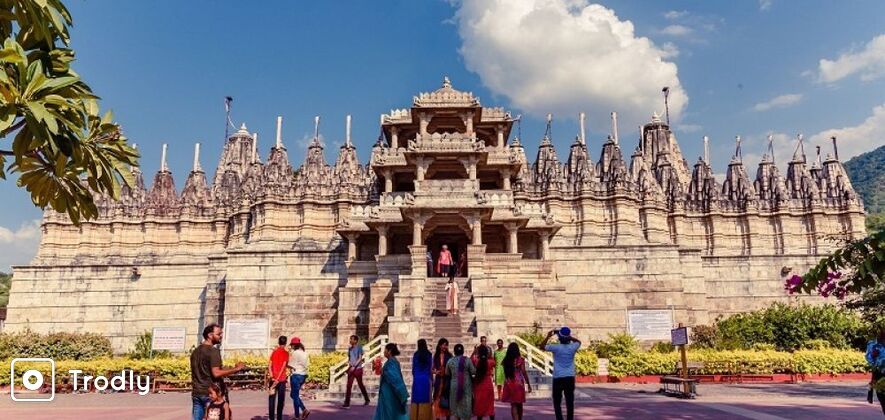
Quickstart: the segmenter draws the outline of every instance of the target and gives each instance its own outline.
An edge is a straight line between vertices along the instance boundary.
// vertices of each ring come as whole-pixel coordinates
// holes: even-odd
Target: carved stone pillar
[[[466,133],[469,137],[473,137],[474,133],[473,123],[474,111],[470,111],[461,114],[462,121],[465,125],[466,129]]]
[[[387,255],[388,246],[387,241],[388,243],[388,226],[379,226],[375,229],[378,231],[379,238],[378,239],[378,255],[383,256]]]
[[[412,216],[413,222],[413,241],[412,245],[416,247],[422,246],[422,230],[425,224],[430,218],[433,214],[426,214],[418,213]]]
[[[419,122],[419,135],[424,136],[428,134],[428,127],[431,117],[427,113],[423,112],[418,112]]]
[[[518,227],[516,223],[508,223],[504,225],[508,232],[509,236],[508,243],[507,241],[508,248],[507,252],[513,254],[518,253]]]
[[[547,260],[549,257],[549,243],[550,233],[545,231],[539,231],[540,243],[540,258],[543,260]]]
[[[462,218],[463,216],[472,230],[472,245],[482,245],[482,219],[480,215],[476,214],[462,214]]]
[[[458,160],[465,168],[468,173],[469,179],[474,182],[477,178],[477,168],[478,158],[475,156],[471,156],[467,158],[462,158]]]
[[[354,233],[350,233],[345,235],[348,242],[348,248],[347,261],[353,261],[357,259],[357,246],[358,234]]]
[[[496,126],[497,142],[497,148],[499,149],[503,149],[504,147],[504,126],[500,124]]]
[[[390,169],[386,169],[382,172],[384,179],[384,192],[392,192],[393,186],[393,174],[391,170]]]
[[[391,146],[389,147],[395,151],[398,147],[398,128],[395,126],[391,126]]]
[[[504,190],[511,190],[511,178],[510,180],[511,173],[509,168],[505,168],[507,169],[503,169],[501,173],[502,177],[502,185]]]

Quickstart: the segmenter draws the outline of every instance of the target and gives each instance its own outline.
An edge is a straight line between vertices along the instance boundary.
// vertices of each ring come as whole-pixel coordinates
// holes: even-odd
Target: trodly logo
[[[132,370],[123,370],[109,378],[101,375],[94,376],[86,375],[82,375],[83,370],[69,370],[70,373],[74,391],[80,390],[87,392],[93,390],[104,391],[109,388],[115,391],[134,391],[137,389],[139,395],[146,395],[150,390],[150,376],[135,375]]]
[[[55,364],[54,360],[47,358],[16,358],[11,361],[10,370],[10,395],[13,401],[34,402],[45,402],[52,401],[55,396]],[[25,369],[20,378],[21,384],[24,389],[31,392],[16,392],[16,365],[23,366]],[[49,394],[44,394],[38,393],[45,384],[46,379],[40,369],[41,367],[48,368],[50,380]]]

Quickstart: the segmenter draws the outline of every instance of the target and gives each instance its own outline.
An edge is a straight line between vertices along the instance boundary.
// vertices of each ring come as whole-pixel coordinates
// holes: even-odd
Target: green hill
[[[844,165],[849,175],[853,186],[863,199],[865,208],[868,214],[867,221],[868,230],[885,228],[885,145],[881,147],[848,160]]]

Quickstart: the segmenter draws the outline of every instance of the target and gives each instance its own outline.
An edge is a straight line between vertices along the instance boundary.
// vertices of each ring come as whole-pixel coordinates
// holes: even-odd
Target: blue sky
[[[233,96],[233,120],[258,133],[263,156],[272,142],[276,115],[284,116],[283,138],[294,164],[300,164],[315,115],[320,115],[327,160],[332,161],[343,138],[345,114],[353,114],[353,137],[364,163],[378,132],[378,114],[409,105],[413,94],[438,88],[444,75],[448,75],[456,88],[474,92],[485,106],[503,106],[523,116],[522,137],[532,160],[544,128],[544,113],[554,112],[553,139],[562,160],[577,131],[576,113],[588,112],[590,146],[595,157],[608,131],[608,112],[619,111],[621,141],[628,153],[636,146],[637,126],[663,107],[659,89],[666,84],[674,90],[673,127],[690,164],[701,154],[701,136],[710,135],[714,170],[722,173],[732,153],[735,134],[744,137],[745,164],[756,166],[768,133],[774,134],[779,163],[783,166],[797,132],[819,144],[832,133],[839,137],[842,158],[885,144],[885,46],[885,1],[811,1],[667,2],[551,0],[446,2],[436,0],[292,2],[192,1],[90,1],[67,1],[74,18],[73,43],[78,59],[74,67],[91,85],[142,152],[141,166],[149,181],[159,166],[161,143],[170,143],[169,165],[180,189],[189,170],[194,142],[202,142],[202,166],[211,174],[220,154],[224,131],[223,96]],[[12,181],[0,182],[5,203],[0,214],[0,270],[29,261],[39,240],[38,220],[41,213]]]

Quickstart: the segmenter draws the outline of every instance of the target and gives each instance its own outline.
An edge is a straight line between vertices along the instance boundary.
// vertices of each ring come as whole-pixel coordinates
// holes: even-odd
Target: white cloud
[[[773,4],[773,0],[759,0],[759,9],[762,11],[766,11],[770,10],[770,9]]]
[[[689,13],[690,12],[684,10],[682,11],[678,11],[672,10],[664,13],[664,17],[669,20],[677,20],[681,18],[686,17]]]
[[[663,35],[675,37],[687,36],[693,33],[692,29],[686,26],[678,24],[669,25],[659,31]]]
[[[661,57],[665,59],[674,58],[679,56],[680,52],[678,48],[674,43],[670,42],[664,42],[661,47],[662,53]]]
[[[610,111],[617,111],[626,125],[648,121],[652,111],[662,112],[661,87],[670,86],[670,117],[677,122],[689,99],[678,78],[676,64],[665,60],[675,52],[658,46],[648,38],[635,36],[632,22],[619,19],[611,9],[583,0],[536,0],[516,2],[501,0],[488,1],[464,0],[460,5],[455,17],[462,43],[460,52],[468,69],[478,74],[484,84],[494,93],[507,97],[515,107],[539,117],[549,112],[571,116],[578,111],[587,111],[591,124],[607,126]]]
[[[831,83],[859,73],[861,81],[870,81],[878,78],[885,77],[885,33],[875,37],[870,41],[859,51],[851,51],[843,54],[834,60],[820,59],[819,64],[819,72],[818,81],[825,83]]]
[[[836,135],[840,160],[845,161],[850,158],[872,150],[885,144],[885,103],[873,108],[871,115],[859,125],[826,130],[814,135],[810,139],[813,143],[831,145],[830,138]],[[828,151],[830,146],[826,146]]]
[[[40,242],[41,236],[40,219],[24,222],[17,230],[13,230],[4,226],[0,226],[0,271],[9,271],[11,265],[16,265],[27,264],[35,255]]]
[[[759,112],[766,111],[775,108],[784,108],[795,104],[801,101],[804,96],[801,94],[785,94],[773,98],[767,101],[755,104],[752,110]]]

